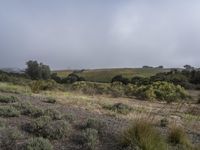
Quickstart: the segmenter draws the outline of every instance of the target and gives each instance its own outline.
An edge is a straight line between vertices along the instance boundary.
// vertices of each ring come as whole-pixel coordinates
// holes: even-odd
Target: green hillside
[[[170,69],[151,68],[112,68],[114,69],[110,68],[112,69],[93,69],[89,70],[77,71],[76,74],[80,76],[85,78],[85,79],[89,81],[100,82],[110,82],[113,77],[117,75],[122,75],[125,77],[129,78],[129,79],[133,77],[134,76],[139,76],[148,77],[156,74],[160,72],[166,72],[170,70]],[[57,72],[60,77],[65,77],[69,75],[69,74],[73,72],[73,70],[62,70],[58,71],[53,71],[56,72]]]

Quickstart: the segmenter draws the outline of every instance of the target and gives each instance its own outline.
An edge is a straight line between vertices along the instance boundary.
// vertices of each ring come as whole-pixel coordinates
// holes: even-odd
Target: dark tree
[[[36,80],[41,79],[45,79],[45,80],[50,78],[50,72],[51,74],[50,67],[46,65],[43,65],[41,62],[40,65],[37,61],[33,61],[31,60],[26,63],[27,65],[26,74],[27,74],[32,78],[30,79]]]
[[[116,76],[112,78],[111,83],[116,82],[121,82],[126,85],[131,82],[129,80],[128,78],[125,78],[121,75],[116,75]]]

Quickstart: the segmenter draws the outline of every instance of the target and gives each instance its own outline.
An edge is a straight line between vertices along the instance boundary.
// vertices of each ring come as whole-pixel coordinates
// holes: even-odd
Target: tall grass
[[[168,148],[168,147],[162,136],[160,134],[152,125],[150,122],[144,119],[137,119],[133,124],[122,133],[120,140],[120,142],[123,147],[127,147],[132,150],[136,150],[134,149],[137,148],[143,150],[167,150]]]
[[[13,93],[22,94],[30,94],[31,92],[31,91],[30,87],[26,86],[15,85],[11,83],[0,82],[0,91],[3,92]]]

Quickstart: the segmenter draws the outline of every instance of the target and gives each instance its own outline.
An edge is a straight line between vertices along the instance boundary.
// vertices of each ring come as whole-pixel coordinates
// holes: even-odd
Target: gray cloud
[[[186,1],[188,0],[179,0],[175,1],[171,0],[165,1],[151,0],[153,1],[143,0],[129,0],[121,1],[109,0],[95,1],[89,0],[83,1],[79,0],[67,1],[61,0],[57,1],[49,0],[29,0],[31,1],[22,0],[10,1],[2,0],[0,3],[0,67],[24,67],[24,62],[30,59],[36,59],[48,64],[54,69],[71,68],[92,68],[115,67],[136,67],[144,65],[163,65],[168,67],[175,66],[179,67],[185,64],[190,64],[198,67],[200,63],[199,55],[200,57],[200,2],[196,0]]]

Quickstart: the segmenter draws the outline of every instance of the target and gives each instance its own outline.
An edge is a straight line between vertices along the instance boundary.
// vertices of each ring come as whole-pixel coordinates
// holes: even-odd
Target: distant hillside
[[[17,68],[0,68],[1,71],[9,73],[20,73],[18,74],[23,73],[24,73],[24,70]]]
[[[78,75],[85,78],[85,79],[89,81],[100,82],[110,82],[113,77],[117,75],[122,75],[130,79],[135,76],[149,77],[154,75],[160,72],[167,72],[171,70],[172,69],[152,68],[112,68],[108,69],[97,69],[79,70],[61,70],[55,71],[53,72],[57,72],[60,77],[65,77],[69,75],[70,73],[74,72]]]

